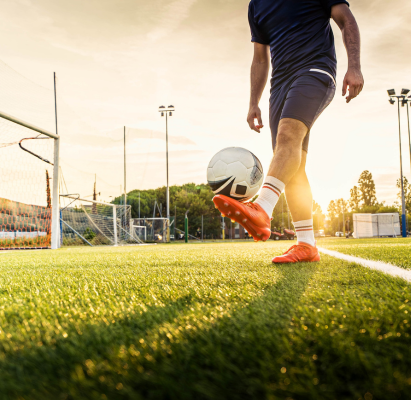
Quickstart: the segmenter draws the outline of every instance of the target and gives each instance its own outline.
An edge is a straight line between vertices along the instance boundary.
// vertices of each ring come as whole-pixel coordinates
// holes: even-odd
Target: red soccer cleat
[[[266,241],[271,235],[271,219],[263,209],[258,205],[250,202],[242,203],[236,200],[223,195],[216,195],[213,199],[216,208],[225,216],[229,217],[234,222],[236,222],[243,226],[253,237],[255,241]]]
[[[286,263],[307,262],[315,262],[320,261],[320,255],[317,248],[308,244],[304,243],[298,243],[300,244],[294,245],[281,256],[276,257],[271,261],[274,263]]]

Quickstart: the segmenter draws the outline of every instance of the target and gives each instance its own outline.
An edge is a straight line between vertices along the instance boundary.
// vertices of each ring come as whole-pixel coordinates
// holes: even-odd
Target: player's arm
[[[259,102],[266,84],[267,82],[270,64],[269,46],[254,42],[254,54],[251,69],[251,83],[250,106],[247,121],[251,129],[259,133],[263,125],[261,115],[261,111],[259,107]],[[256,126],[255,122],[255,118],[258,122]]]
[[[350,94],[346,97],[347,104],[362,91],[364,83],[363,75],[361,71],[360,54],[360,33],[359,28],[353,15],[349,8],[346,4],[337,4],[331,8],[331,16],[342,31],[343,41],[346,48],[348,59],[348,70],[345,76],[343,84],[342,95],[345,96],[347,92],[347,86]]]

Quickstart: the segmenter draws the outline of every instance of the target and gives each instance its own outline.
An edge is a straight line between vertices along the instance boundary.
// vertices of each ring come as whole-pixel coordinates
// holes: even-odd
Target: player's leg
[[[302,157],[302,149],[307,150],[309,134],[307,133],[316,119],[331,101],[335,92],[335,86],[331,77],[320,73],[315,76],[311,74],[297,77],[290,87],[278,92],[273,92],[270,99],[270,127],[272,132],[273,146],[276,150],[269,170],[258,199],[253,203],[242,204],[237,201],[218,194],[213,200],[216,206],[222,214],[228,216],[243,226],[257,240],[267,240],[271,233],[270,221],[273,210],[285,186],[299,169]]]
[[[255,203],[248,203],[242,204],[235,200],[222,195],[218,195],[214,197],[213,201],[222,214],[241,224],[247,231],[251,233],[255,240],[267,240],[271,234],[271,215],[285,184],[289,182],[298,169],[301,162],[302,152],[302,143],[309,129],[300,121],[292,119],[283,119],[279,125],[276,149],[266,178],[259,196]]]
[[[308,132],[307,126],[302,122],[296,119],[288,118],[284,118],[280,120],[277,136],[275,152],[268,171],[267,176],[275,177],[287,185],[300,168],[303,155],[302,147],[303,141]]]
[[[302,150],[302,156],[300,165],[298,170],[286,186],[285,191],[288,206],[294,222],[309,219],[312,217],[312,203],[313,199],[311,189],[305,169],[306,166],[307,152]]]
[[[306,159],[308,146],[309,134],[304,138],[302,158],[300,166],[296,173],[288,183],[285,190],[287,201],[293,218],[293,222],[297,235],[297,245],[290,248],[283,256],[275,257],[273,263],[285,263],[307,261],[320,261],[320,256],[315,246],[315,241],[313,229],[312,210],[312,195],[311,190],[305,170]],[[291,92],[293,92],[294,101],[287,103],[288,108],[282,113],[289,116],[294,115],[306,123],[307,127],[311,128],[318,117],[331,102],[335,92],[335,87],[334,82],[331,78],[311,76],[303,76]],[[307,97],[312,101],[306,103]]]
[[[307,152],[303,151],[300,167],[296,173],[285,188],[285,192],[287,203],[291,213],[297,237],[298,243],[304,243],[315,247],[315,241],[313,228],[312,209],[312,205],[313,199],[310,185],[305,171]]]
[[[320,260],[320,256],[318,250],[315,245],[315,241],[313,228],[312,209],[312,193],[305,169],[306,164],[307,152],[303,150],[300,167],[291,179],[285,188],[285,192],[287,203],[293,219],[293,222],[297,236],[297,245],[291,247],[284,255],[276,257],[272,260],[275,263],[311,262]]]
[[[259,206],[270,216],[271,216],[281,193],[301,166],[303,141],[307,134],[308,130],[307,126],[302,122],[296,119],[288,118],[284,118],[279,121],[274,154],[266,177],[261,191],[258,198],[254,203]]]

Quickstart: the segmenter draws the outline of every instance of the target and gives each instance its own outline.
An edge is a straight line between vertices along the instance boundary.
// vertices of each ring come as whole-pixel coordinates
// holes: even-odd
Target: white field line
[[[318,247],[318,250],[323,253],[349,262],[353,262],[374,270],[377,270],[395,277],[399,277],[411,283],[411,271],[396,266],[391,264],[380,261],[369,260],[358,257],[347,255],[339,252]]]

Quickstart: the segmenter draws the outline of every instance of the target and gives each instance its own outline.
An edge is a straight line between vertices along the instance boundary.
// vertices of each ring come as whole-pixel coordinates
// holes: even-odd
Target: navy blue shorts
[[[291,83],[273,91],[270,96],[270,127],[272,135],[272,141],[273,149],[275,150],[277,136],[280,119],[287,118],[297,119],[307,125],[308,131],[302,145],[303,150],[308,151],[309,137],[311,128],[318,117],[331,102],[335,94],[336,87],[334,78],[330,75],[324,72],[313,71],[311,70],[298,75]]]

